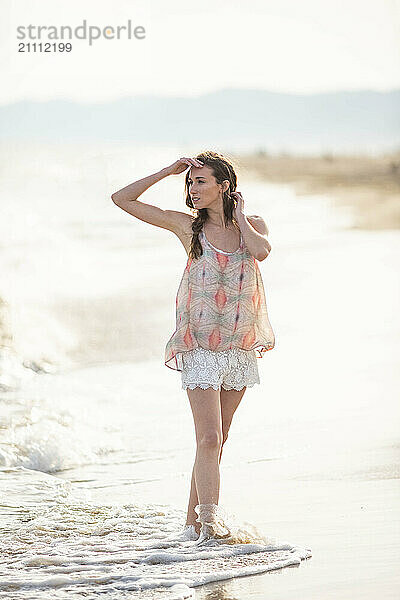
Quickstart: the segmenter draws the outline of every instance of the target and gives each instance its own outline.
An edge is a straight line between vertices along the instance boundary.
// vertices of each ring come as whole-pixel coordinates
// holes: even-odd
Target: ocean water
[[[187,148],[137,148],[126,145],[88,146],[13,144],[1,147],[2,163],[7,165],[2,181],[0,316],[1,348],[0,377],[1,401],[0,455],[1,535],[0,597],[20,599],[81,597],[134,598],[189,598],[205,584],[297,566],[310,568],[312,551],[308,540],[274,522],[270,485],[282,485],[276,502],[289,502],[291,489],[284,482],[379,476],[399,477],[391,448],[398,429],[399,411],[393,392],[398,382],[395,358],[399,348],[395,257],[399,244],[399,232],[369,233],[346,229],[352,219],[350,210],[337,211],[327,197],[296,196],[290,187],[267,184],[237,170],[246,213],[263,215],[270,229],[271,255],[259,265],[263,276],[270,319],[276,335],[276,347],[259,360],[261,385],[247,390],[234,419],[221,464],[221,503],[238,534],[228,543],[200,547],[182,535],[195,453],[194,427],[186,393],[181,389],[180,374],[164,366],[164,346],[175,328],[175,295],[186,261],[185,250],[174,234],[139,221],[112,204],[110,193],[191,153]],[[176,210],[185,210],[182,175],[167,178],[144,193],[141,200]],[[263,509],[268,499],[270,515]]]

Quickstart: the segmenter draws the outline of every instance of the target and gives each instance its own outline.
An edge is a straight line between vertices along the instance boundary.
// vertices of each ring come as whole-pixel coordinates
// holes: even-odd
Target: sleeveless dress
[[[176,296],[176,329],[165,346],[165,366],[182,372],[182,353],[201,347],[212,351],[221,351],[236,347],[245,350],[255,349],[258,354],[256,358],[262,358],[264,353],[275,346],[275,337],[268,317],[264,287],[261,274],[256,259],[250,254],[240,234],[240,247],[235,252],[225,252],[214,247],[207,239],[203,229],[198,236],[204,253],[198,259],[188,258]]]

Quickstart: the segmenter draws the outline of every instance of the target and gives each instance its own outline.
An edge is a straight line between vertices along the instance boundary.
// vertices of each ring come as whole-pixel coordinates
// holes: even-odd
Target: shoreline
[[[326,154],[310,156],[304,156],[287,154],[271,155],[263,151],[244,154],[233,154],[232,158],[240,168],[263,180],[273,183],[289,184],[293,186],[297,195],[327,194],[338,208],[351,207],[354,221],[349,229],[377,230],[400,229],[400,152],[387,153],[378,156]]]

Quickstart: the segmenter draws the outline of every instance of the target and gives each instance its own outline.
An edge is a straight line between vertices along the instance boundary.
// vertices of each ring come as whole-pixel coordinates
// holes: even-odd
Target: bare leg
[[[194,509],[195,506],[199,504],[198,496],[195,481],[195,472],[196,460],[195,462],[192,471],[191,485],[190,494],[187,513],[186,525],[194,525],[195,530],[198,534],[200,533],[201,525],[200,523],[196,522],[197,516],[198,516]],[[219,463],[220,465],[222,454],[223,445],[222,443],[219,458]]]
[[[218,465],[220,464],[223,446],[228,436],[228,432],[232,421],[233,415],[239,404],[244,394],[246,387],[241,390],[225,390],[222,388],[220,392],[220,400],[222,424],[222,442],[220,448],[218,460]],[[198,453],[197,451],[192,473],[190,495],[189,499],[186,522],[187,525],[194,525],[195,529],[198,534],[200,533],[201,525],[200,523],[196,522],[197,514],[194,509],[195,506],[199,504],[196,482],[196,465],[198,458]]]
[[[203,504],[218,504],[220,479],[219,474],[219,464],[218,460],[222,442],[222,422],[220,402],[220,392],[212,388],[208,388],[204,390],[198,387],[193,390],[187,390],[194,419],[197,446],[196,457],[194,468],[195,474],[195,480],[199,502]]]
[[[187,513],[186,521],[186,525],[194,525],[196,531],[199,535],[201,527],[201,524],[196,522],[197,516],[196,511],[195,513],[194,508],[198,503],[198,499],[197,490],[195,482],[195,467],[196,463],[195,461],[192,471],[191,486],[189,499]]]

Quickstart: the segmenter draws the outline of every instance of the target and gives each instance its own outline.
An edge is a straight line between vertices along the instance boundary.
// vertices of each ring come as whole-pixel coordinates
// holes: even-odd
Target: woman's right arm
[[[159,171],[132,183],[116,192],[111,195],[113,201],[118,207],[139,219],[150,224],[170,230],[176,233],[186,225],[187,220],[190,215],[179,211],[165,210],[155,206],[141,202],[137,198],[151,186],[169,175],[181,173],[191,166],[202,167],[202,163],[196,159],[188,158],[180,158],[175,162]]]

